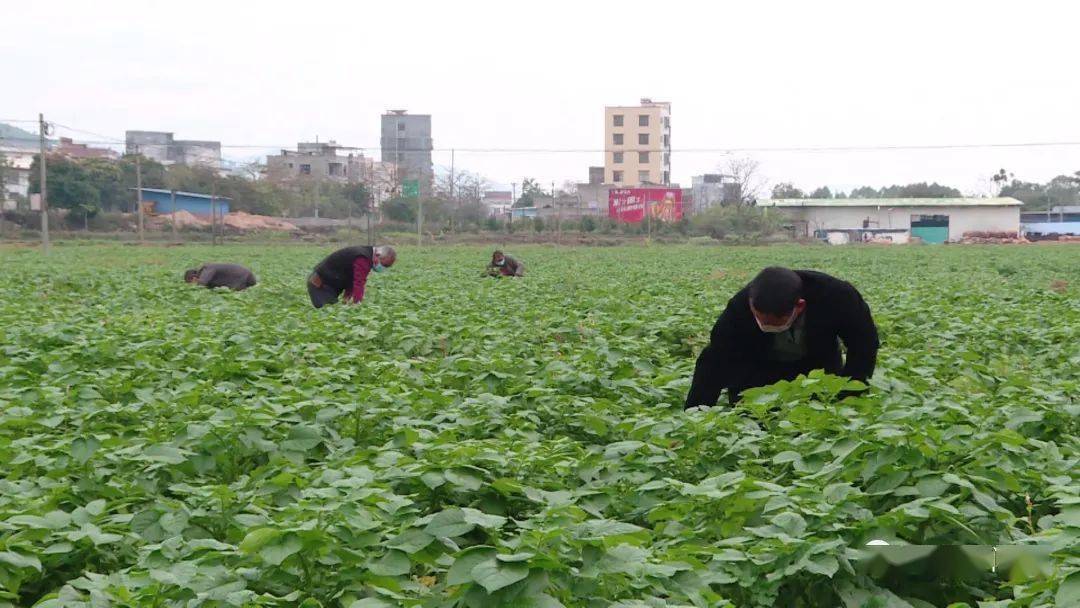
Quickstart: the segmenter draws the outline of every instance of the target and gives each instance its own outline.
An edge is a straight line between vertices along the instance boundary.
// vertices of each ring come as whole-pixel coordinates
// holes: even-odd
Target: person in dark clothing
[[[714,406],[722,390],[727,389],[729,403],[735,404],[744,390],[794,378],[815,369],[865,382],[872,376],[880,343],[870,309],[858,291],[849,283],[821,272],[772,267],[765,269],[746,286],[731,298],[712,330],[710,343],[699,356],[685,407]],[[846,349],[846,361],[841,357],[840,341]]]
[[[236,291],[241,291],[256,284],[256,278],[251,270],[241,265],[228,263],[207,263],[196,269],[190,269],[184,272],[184,280],[188,283],[196,283],[207,288],[226,287]]]
[[[309,296],[314,307],[319,308],[336,302],[343,292],[346,302],[359,303],[363,300],[367,278],[372,270],[380,272],[392,266],[396,260],[396,251],[391,247],[352,246],[337,250],[322,260],[308,278],[307,285]]]
[[[487,276],[510,276],[521,277],[524,273],[524,265],[518,260],[512,257],[505,255],[501,250],[497,250],[493,253],[491,261],[486,270]]]

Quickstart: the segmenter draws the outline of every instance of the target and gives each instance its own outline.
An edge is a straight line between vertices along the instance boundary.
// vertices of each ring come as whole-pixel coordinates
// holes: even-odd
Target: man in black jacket
[[[239,291],[255,285],[257,281],[252,271],[242,265],[227,263],[207,263],[195,269],[190,269],[184,272],[184,280],[188,283],[195,283],[208,288],[227,287],[235,291]]]
[[[307,287],[312,304],[316,309],[336,302],[343,292],[346,302],[360,303],[364,297],[366,282],[369,274],[372,270],[380,272],[392,266],[396,260],[396,251],[391,247],[352,246],[340,249],[330,254],[319,263],[308,278]]]
[[[821,272],[772,267],[763,270],[744,288],[731,298],[712,330],[710,342],[698,359],[685,407],[714,406],[722,390],[727,389],[729,403],[735,404],[744,390],[794,378],[815,369],[865,382],[873,374],[879,342],[877,331],[868,306],[859,293],[851,284]],[[846,361],[841,357],[840,341],[847,350]]]

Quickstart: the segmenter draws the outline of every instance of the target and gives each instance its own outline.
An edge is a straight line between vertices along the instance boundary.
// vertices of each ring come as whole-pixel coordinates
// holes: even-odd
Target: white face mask
[[[765,325],[754,315],[755,321],[762,332],[769,333],[781,333],[791,328],[798,314],[798,310],[796,308],[786,322],[782,326]]]
[[[497,261],[494,263],[496,266],[500,266],[500,267],[505,265],[505,259],[504,259]]]

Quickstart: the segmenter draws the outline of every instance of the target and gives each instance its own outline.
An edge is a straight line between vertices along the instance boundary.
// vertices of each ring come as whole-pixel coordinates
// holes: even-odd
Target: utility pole
[[[646,215],[647,231],[647,235],[646,240],[647,244],[651,238],[651,201],[646,194],[644,202],[644,211]]]
[[[512,224],[513,214],[513,209],[516,204],[517,199],[516,192],[517,183],[512,183],[512,199],[510,208],[509,213],[509,227],[508,231],[511,235],[513,232]]]
[[[561,207],[557,201],[557,195],[556,190],[555,183],[553,180],[552,185],[552,196],[553,204],[556,208],[557,222],[557,244],[561,244]]]
[[[141,163],[141,150],[137,144],[135,148],[136,156],[136,200],[138,227],[138,232],[139,240],[141,244],[145,242],[144,231],[144,217],[142,201],[142,186]]]
[[[319,211],[321,192],[320,182],[316,179],[314,183],[315,189],[315,194],[314,198],[315,202],[315,210],[314,212],[315,218],[319,218]]]
[[[217,218],[216,187],[216,179],[211,179],[211,195],[210,199],[212,226],[211,224],[212,234],[212,245],[218,245]]]
[[[423,210],[422,199],[418,198],[417,231],[417,245],[419,248],[422,244],[422,232],[423,214]]]
[[[171,191],[171,229],[174,242],[177,242],[177,235],[176,212],[176,190],[174,187]]]
[[[50,250],[50,244],[48,226],[47,183],[46,137],[48,126],[43,118],[43,114],[39,112],[40,174],[40,197],[41,229],[43,253],[47,255]]]
[[[455,178],[455,149],[452,148],[451,153],[450,181],[449,188],[449,192],[451,207],[451,232],[454,233],[454,218],[457,211],[457,204],[454,196]]]

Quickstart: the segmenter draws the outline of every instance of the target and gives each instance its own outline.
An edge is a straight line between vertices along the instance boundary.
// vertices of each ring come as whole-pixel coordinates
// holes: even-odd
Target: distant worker
[[[794,378],[815,369],[865,382],[872,376],[880,343],[870,309],[858,291],[849,283],[820,272],[772,267],[763,270],[745,287],[731,298],[712,330],[710,343],[699,356],[685,407],[714,406],[722,390],[727,389],[728,403],[735,404],[744,390]],[[846,362],[841,357],[840,341],[846,349]]]
[[[308,278],[307,288],[313,307],[319,308],[336,302],[343,293],[345,301],[351,303],[360,303],[364,297],[366,281],[371,270],[380,272],[392,266],[396,260],[396,251],[391,247],[352,246],[337,250],[322,260]]]
[[[207,288],[226,287],[236,291],[241,291],[256,284],[256,278],[251,270],[241,265],[228,263],[207,263],[196,269],[187,269],[184,274],[184,280],[188,283],[196,283]]]
[[[524,265],[518,260],[510,256],[505,255],[500,249],[493,252],[491,261],[486,270],[487,276],[509,276],[522,277],[524,273]]]

